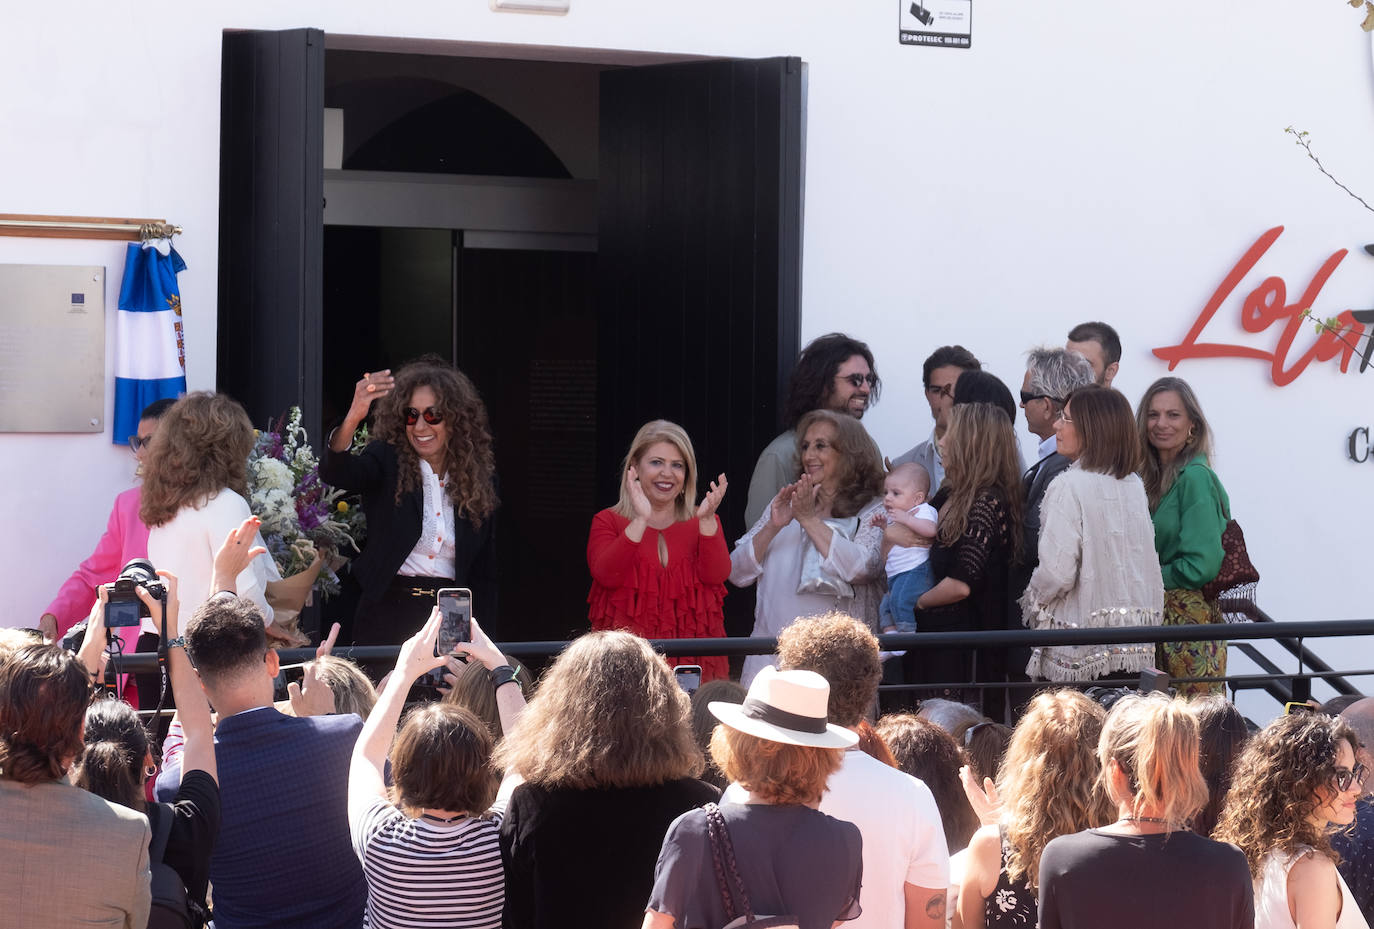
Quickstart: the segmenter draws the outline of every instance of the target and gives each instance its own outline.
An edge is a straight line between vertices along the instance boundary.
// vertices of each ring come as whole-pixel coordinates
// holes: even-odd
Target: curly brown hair
[[[1315,712],[1281,716],[1250,739],[1237,761],[1223,811],[1213,837],[1236,845],[1245,853],[1253,879],[1259,879],[1267,853],[1276,848],[1290,853],[1305,845],[1335,862],[1339,861],[1325,830],[1313,824],[1312,815],[1328,801],[1318,795],[1318,788],[1331,784],[1335,776],[1338,743],[1346,740],[1354,751],[1358,751],[1358,738],[1344,720]]]
[[[424,386],[433,390],[448,434],[445,450],[445,466],[454,479],[448,482],[447,492],[457,514],[478,526],[495,511],[499,503],[494,482],[495,466],[493,443],[486,408],[477,389],[464,374],[437,356],[427,355],[405,365],[396,373],[394,390],[376,404],[375,437],[391,445],[398,458],[397,504],[404,494],[419,487],[420,478],[419,458],[407,437],[405,415],[415,389]]]
[[[809,670],[820,674],[830,685],[828,708],[829,722],[848,727],[856,726],[873,704],[882,672],[877,639],[865,624],[842,612],[831,612],[821,616],[797,619],[779,635],[777,648],[779,669],[788,670]]]
[[[247,461],[255,440],[254,427],[243,407],[227,394],[201,391],[188,394],[176,402],[163,416],[141,463],[144,474],[139,517],[150,528],[169,523],[182,508],[200,506],[225,488],[247,497]]]
[[[1018,723],[996,781],[1005,803],[1004,822],[1008,846],[1007,871],[1010,881],[1026,880],[1033,890],[1037,889],[1041,854],[1051,839],[1110,823],[1116,814],[1099,783],[1098,741],[1106,714],[1101,706],[1077,690],[1065,689],[1038,693]]]
[[[950,412],[949,424],[944,435],[943,457],[945,477],[941,490],[950,489],[939,514],[938,537],[945,546],[953,546],[964,534],[968,525],[968,515],[979,495],[989,491],[1000,497],[1007,509],[1013,557],[1019,556],[1022,536],[1022,493],[1016,440],[1011,422],[1002,409],[991,403],[975,402],[955,405]]]
[[[827,422],[835,428],[833,446],[838,458],[837,490],[830,511],[835,518],[853,517],[883,494],[884,473],[881,456],[876,445],[858,420],[852,416],[829,410],[812,410],[799,420],[796,430],[796,445],[798,461],[802,459],[801,445],[809,428],[819,422]]]
[[[494,762],[499,769],[519,772],[528,783],[547,788],[591,789],[653,786],[703,773],[704,759],[691,734],[689,698],[677,683],[672,669],[643,639],[625,631],[605,631],[586,634],[571,643],[544,674],[519,721],[497,748]]]

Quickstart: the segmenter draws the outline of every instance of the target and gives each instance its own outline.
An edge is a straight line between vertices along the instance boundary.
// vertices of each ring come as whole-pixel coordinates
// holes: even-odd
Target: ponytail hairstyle
[[[72,780],[75,785],[107,800],[138,811],[145,811],[144,762],[149,750],[148,734],[131,705],[119,700],[105,699],[94,702],[86,711],[85,750]]]
[[[1134,813],[1151,806],[1160,817],[1182,828],[1209,802],[1209,791],[1199,766],[1200,735],[1197,719],[1186,701],[1157,695],[1145,696],[1130,694],[1120,699],[1109,714],[1102,730],[1098,751],[1104,785],[1110,794],[1109,764],[1114,761],[1126,775],[1133,793],[1125,797],[1111,796],[1114,803],[1128,803]]]

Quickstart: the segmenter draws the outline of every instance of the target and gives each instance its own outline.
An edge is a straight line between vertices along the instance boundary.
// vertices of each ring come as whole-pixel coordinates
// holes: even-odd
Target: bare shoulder
[[[1288,872],[1287,891],[1290,912],[1298,926],[1319,925],[1334,925],[1340,910],[1341,898],[1335,865],[1330,859],[1309,850],[1295,861]]]

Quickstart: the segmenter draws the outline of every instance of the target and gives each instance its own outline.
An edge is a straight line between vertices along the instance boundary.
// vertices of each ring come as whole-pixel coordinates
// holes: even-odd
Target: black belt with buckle
[[[439,589],[446,587],[457,586],[453,579],[420,577],[398,575],[391,584],[393,589],[407,591],[411,597],[423,597],[432,598],[436,596]]]

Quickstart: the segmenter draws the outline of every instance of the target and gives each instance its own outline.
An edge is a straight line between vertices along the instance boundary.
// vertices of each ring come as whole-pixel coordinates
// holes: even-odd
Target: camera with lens
[[[135,626],[140,625],[141,619],[151,615],[147,607],[137,595],[137,588],[142,587],[155,599],[165,599],[166,592],[164,584],[151,563],[145,559],[133,559],[126,564],[117,579],[106,587],[108,596],[105,612],[105,624],[107,628]]]

